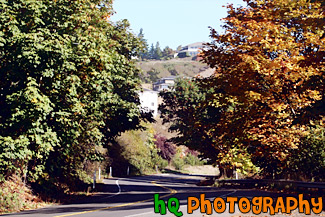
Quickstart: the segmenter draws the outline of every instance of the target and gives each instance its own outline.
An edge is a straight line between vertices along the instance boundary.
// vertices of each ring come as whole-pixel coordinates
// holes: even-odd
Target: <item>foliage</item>
[[[143,59],[147,59],[149,58],[148,45],[147,41],[144,37],[143,29],[141,28],[139,33],[138,36],[138,37],[141,41],[143,45],[143,47],[141,51],[139,52],[139,56],[143,61]]]
[[[199,157],[194,155],[190,153],[188,153],[184,158],[184,163],[188,165],[195,166],[200,166],[204,165],[204,161],[202,161]]]
[[[28,170],[27,179],[32,182],[48,181],[65,183],[71,187],[77,187],[80,173],[83,169],[85,161],[97,161],[102,159],[100,149],[122,132],[135,128],[139,125],[142,115],[139,110],[139,101],[137,93],[140,82],[138,78],[139,71],[130,57],[136,56],[141,44],[140,40],[130,33],[128,21],[124,20],[115,24],[109,21],[109,17],[112,13],[111,6],[111,1],[93,1],[87,0],[27,1],[19,0],[17,1],[0,1],[0,57],[1,61],[0,70],[1,79],[0,84],[0,145],[1,149],[0,160],[0,177],[4,178],[16,173],[22,174]]]
[[[155,141],[154,142],[158,150],[159,150],[158,153],[162,158],[167,160],[169,163],[173,157],[176,153],[176,147],[170,142],[168,142],[166,137],[158,134],[155,134],[154,139],[155,137]]]
[[[139,32],[138,37],[141,41],[143,46],[139,47],[140,53],[139,51],[139,56],[141,60],[145,60],[152,59],[157,60],[164,59],[168,59],[173,58],[175,51],[167,46],[162,50],[161,50],[159,42],[156,42],[156,46],[155,46],[152,44],[151,43],[150,50],[144,35],[142,27]]]
[[[146,125],[146,130],[134,130],[125,132],[120,135],[117,139],[117,143],[113,144],[110,150],[110,155],[112,159],[113,173],[114,176],[118,175],[122,176],[126,175],[127,167],[130,167],[130,174],[147,174],[153,172],[157,165],[159,169],[163,169],[167,164],[165,160],[161,158],[158,154],[158,150],[154,143],[154,132],[150,125]],[[119,170],[117,171],[114,173],[115,170]]]
[[[175,168],[177,170],[182,170],[185,165],[184,159],[182,158],[180,153],[178,153],[173,157],[172,162],[172,164]]]
[[[173,90],[162,92],[161,96],[164,101],[160,108],[164,122],[171,123],[170,130],[179,133],[173,140],[176,144],[183,144],[193,149],[197,150],[212,161],[219,165],[220,171],[238,169],[244,172],[254,173],[258,171],[267,176],[272,177],[284,174],[290,156],[304,141],[310,119],[322,119],[324,112],[324,59],[324,15],[320,4],[303,1],[288,1],[284,0],[268,1],[247,1],[248,7],[235,9],[232,5],[228,5],[228,15],[225,19],[225,34],[219,35],[215,30],[211,30],[212,43],[208,44],[210,48],[202,53],[203,61],[216,69],[215,75],[207,79],[197,79],[190,81],[181,81],[176,84]]]
[[[17,212],[24,209],[29,208],[36,208],[37,206],[36,201],[41,202],[32,194],[31,189],[30,189],[22,182],[20,178],[14,175],[9,178],[9,179],[5,181],[0,184],[0,213],[11,212]]]
[[[150,69],[152,70],[147,71],[146,75],[143,74],[141,77],[141,80],[146,83],[152,83],[158,81],[159,77],[158,77],[160,73],[157,69],[153,68]]]
[[[309,134],[303,138],[301,144],[298,148],[291,151],[287,167],[287,173],[289,172],[290,176],[296,179],[302,179],[316,181],[325,181],[325,175],[324,173],[325,169],[325,131],[324,127],[317,124],[318,125],[311,126],[309,130]]]
[[[282,173],[291,152],[299,147],[303,142],[302,138],[306,135],[309,119],[321,119],[324,114],[324,75],[325,29],[324,8],[318,2],[282,0],[267,1],[263,0],[245,0],[248,6],[238,8],[228,5],[228,15],[224,20],[225,34],[218,34],[215,30],[211,30],[212,43],[208,44],[210,48],[203,52],[202,56],[205,62],[216,69],[216,77],[205,84],[208,87],[212,87],[221,92],[209,95],[207,104],[221,110],[220,120],[214,127],[210,128],[217,140],[215,145],[226,144],[230,145],[219,157],[224,158],[232,148],[248,154],[254,164],[260,167],[264,175],[270,176]],[[233,109],[221,109],[230,104]]]
[[[169,59],[173,58],[175,53],[176,53],[173,49],[167,46],[163,49],[162,53],[162,57],[165,59]]]
[[[219,110],[214,109],[212,106],[204,107],[203,104],[206,100],[206,93],[215,91],[212,89],[203,89],[198,84],[199,80],[178,79],[172,89],[160,92],[163,102],[159,107],[163,121],[163,123],[170,123],[169,131],[177,132],[177,136],[175,136],[170,140],[177,145],[184,145],[193,150],[197,150],[207,158],[214,160],[216,159],[219,152],[214,148],[212,138],[209,134],[209,129],[215,125],[218,120],[218,116]]]
[[[156,44],[152,58],[158,60],[160,60],[162,58],[163,54],[161,49],[160,46],[159,42],[156,43]]]
[[[173,157],[171,162],[173,166],[174,166],[176,170],[182,170],[185,165],[197,166],[201,166],[204,165],[204,161],[202,161],[199,157],[192,154],[190,153],[192,152],[187,152],[187,154],[183,153],[182,149],[183,148],[179,147],[176,154]]]

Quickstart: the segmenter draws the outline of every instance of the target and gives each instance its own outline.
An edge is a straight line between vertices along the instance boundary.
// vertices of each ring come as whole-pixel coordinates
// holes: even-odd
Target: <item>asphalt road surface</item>
[[[211,216],[205,213],[201,213],[199,208],[191,214],[187,214],[187,207],[188,197],[195,197],[199,198],[201,194],[205,194],[205,198],[210,200],[213,205],[213,201],[217,196],[226,199],[226,197],[245,197],[251,200],[254,196],[265,197],[270,197],[275,198],[281,196],[289,196],[257,190],[224,189],[208,187],[200,187],[195,184],[205,176],[189,175],[162,174],[158,175],[114,179],[116,178],[103,180],[105,184],[101,192],[84,200],[75,202],[70,204],[50,206],[45,208],[4,215],[2,216],[14,217],[18,216],[23,217],[66,217],[68,216],[81,217],[172,217],[177,216],[167,210],[166,216],[159,213],[154,213],[154,194],[159,194],[161,199],[167,203],[168,199],[172,197],[177,198],[180,202],[178,211],[182,212],[184,217],[202,217],[209,216],[213,217],[222,216],[230,216],[234,217],[245,216],[257,216],[252,213],[243,214],[239,212],[238,207],[235,207],[235,213],[229,213],[229,206],[226,206],[226,211],[222,213],[213,212]],[[295,212],[292,216],[306,216],[306,215]],[[325,216],[323,212],[317,215],[312,213],[310,216]],[[271,216],[267,213],[262,213],[258,216]],[[289,216],[284,214],[277,214],[274,216]],[[171,202],[171,205],[176,205]]]

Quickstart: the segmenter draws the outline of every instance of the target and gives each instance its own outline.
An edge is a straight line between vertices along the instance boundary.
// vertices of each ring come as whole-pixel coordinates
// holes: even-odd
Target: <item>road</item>
[[[214,198],[219,197],[223,198],[230,197],[246,197],[251,200],[254,196],[275,198],[279,196],[285,196],[279,194],[256,190],[222,189],[207,187],[200,187],[195,185],[203,176],[167,174],[160,175],[156,175],[137,177],[123,178],[117,179],[113,178],[104,180],[105,184],[101,192],[84,200],[75,202],[70,204],[52,206],[36,210],[26,211],[14,214],[8,214],[2,216],[15,217],[66,217],[70,216],[81,217],[159,217],[157,216],[171,217],[176,216],[167,210],[167,215],[162,215],[159,213],[154,213],[154,194],[160,194],[160,199],[167,202],[170,197],[174,197],[180,200],[180,204],[179,211],[182,211],[184,217],[189,216],[197,217],[208,216],[214,217],[219,216],[257,216],[252,214],[241,214],[236,206],[235,213],[230,214],[228,205],[225,212],[220,214],[216,213],[209,215],[200,212],[200,208],[196,210],[191,214],[187,214],[187,203],[188,197],[195,197],[199,198],[204,192],[206,198],[213,202]],[[306,215],[297,213],[293,216],[304,216]],[[258,216],[270,216],[263,213]],[[325,216],[324,212],[319,215]],[[274,215],[277,216],[286,216],[284,215]],[[320,216],[312,214],[311,216]]]

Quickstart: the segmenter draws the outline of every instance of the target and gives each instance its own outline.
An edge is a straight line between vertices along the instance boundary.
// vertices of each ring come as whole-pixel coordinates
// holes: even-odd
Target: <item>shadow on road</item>
[[[294,195],[289,195],[269,192],[249,189],[247,190],[224,189],[208,187],[199,187],[195,185],[201,178],[207,176],[202,176],[182,174],[159,174],[159,175],[131,177],[118,179],[118,186],[116,183],[116,179],[110,179],[103,181],[106,183],[97,185],[99,191],[96,195],[66,204],[57,206],[53,206],[37,210],[27,211],[16,214],[9,214],[3,216],[47,216],[60,215],[68,213],[76,213],[99,209],[98,212],[111,212],[123,210],[152,209],[154,208],[153,203],[154,194],[158,193],[162,196],[170,194],[172,190],[176,190],[177,194],[167,196],[163,200],[167,201],[169,197],[177,197],[180,201],[180,205],[186,205],[188,196],[200,197],[200,194],[205,193],[205,198],[228,197],[226,196],[239,197],[244,197],[251,198],[255,196],[265,196],[275,198],[281,196],[285,197]],[[154,185],[153,182],[160,184],[161,186]]]

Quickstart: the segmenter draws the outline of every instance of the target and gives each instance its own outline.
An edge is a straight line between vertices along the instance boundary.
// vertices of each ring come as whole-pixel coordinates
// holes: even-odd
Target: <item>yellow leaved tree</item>
[[[207,103],[218,107],[229,105],[229,109],[224,109],[219,122],[212,131],[214,132],[216,145],[230,143],[230,147],[246,151],[250,154],[254,164],[260,167],[265,175],[273,176],[285,169],[289,163],[288,158],[293,150],[297,149],[301,143],[301,138],[307,135],[311,120],[318,123],[318,126],[323,127],[324,115],[324,110],[325,32],[325,18],[324,5],[317,1],[297,0],[245,0],[248,6],[236,8],[228,4],[228,15],[224,20],[225,33],[219,34],[213,29],[211,29],[212,42],[208,44],[208,49],[202,52],[203,61],[216,69],[215,77],[206,84],[220,90],[218,94],[209,95]],[[229,153],[226,149],[223,156],[221,152],[220,159],[226,159]]]

